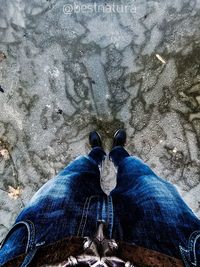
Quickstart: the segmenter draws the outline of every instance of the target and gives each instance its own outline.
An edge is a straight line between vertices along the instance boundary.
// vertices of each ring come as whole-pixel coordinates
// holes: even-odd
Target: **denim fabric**
[[[98,220],[103,220],[107,222],[109,235],[112,238],[132,243],[170,255],[184,260],[186,266],[200,266],[199,258],[200,238],[200,221],[182,199],[173,185],[157,176],[149,167],[136,157],[131,157],[123,147],[115,147],[109,155],[110,158],[118,169],[117,178],[117,186],[108,196],[102,191],[100,183],[100,174],[99,167],[105,156],[105,152],[99,147],[92,150],[88,156],[83,156],[79,157],[71,163],[55,177],[42,186],[29,203],[22,211],[17,218],[14,226],[7,236],[0,251],[0,266],[10,259],[22,253],[27,252],[27,256],[26,261],[23,266],[26,267],[36,251],[39,247],[56,241],[68,236],[91,236],[95,232]]]
[[[114,208],[114,217],[113,234],[114,238],[126,241],[132,243],[167,254],[171,256],[184,259],[186,266],[200,266],[200,221],[182,199],[175,186],[157,176],[149,167],[136,157],[128,156],[127,152],[122,147],[116,147],[111,152],[109,156],[117,168],[117,187],[111,192]]]

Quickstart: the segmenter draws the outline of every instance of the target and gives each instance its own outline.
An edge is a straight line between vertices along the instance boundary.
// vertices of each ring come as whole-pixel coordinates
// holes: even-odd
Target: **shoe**
[[[89,141],[91,148],[98,147],[102,147],[102,142],[100,134],[96,131],[92,131],[91,133],[90,131],[89,137]]]
[[[126,142],[126,134],[125,130],[121,129],[119,129],[114,135],[113,141],[113,145],[112,148],[117,147],[115,146],[120,146],[124,147]]]

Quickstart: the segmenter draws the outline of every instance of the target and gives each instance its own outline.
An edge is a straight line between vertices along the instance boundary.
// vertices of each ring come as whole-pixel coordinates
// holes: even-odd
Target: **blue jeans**
[[[129,155],[124,148],[119,146],[112,149],[109,156],[118,170],[117,175],[117,186],[108,196],[102,191],[100,183],[100,174],[99,167],[107,154],[99,147],[94,148],[88,156],[83,156],[79,157],[71,163],[55,177],[42,186],[18,216],[14,225],[6,237],[0,250],[0,266],[18,255],[26,252],[27,254],[23,267],[28,265],[39,247],[51,243],[69,236],[91,236],[95,232],[98,220],[103,220],[107,223],[109,236],[117,240],[121,240],[161,252],[184,260],[186,266],[200,266],[200,221],[185,203],[173,185],[157,176],[150,168],[139,159]]]

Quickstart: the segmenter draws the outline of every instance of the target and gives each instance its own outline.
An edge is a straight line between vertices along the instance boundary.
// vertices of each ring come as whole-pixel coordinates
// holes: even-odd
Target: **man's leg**
[[[110,158],[118,169],[117,178],[117,187],[110,193],[113,198],[115,214],[115,227],[119,230],[115,234],[114,238],[119,239],[142,246],[176,257],[181,258],[179,246],[188,249],[189,236],[196,231],[196,238],[200,232],[200,221],[182,199],[174,185],[160,178],[142,161],[136,157],[130,156],[123,146],[115,146],[109,154]],[[197,241],[196,245],[200,246],[199,239],[193,238]]]
[[[0,250],[0,266],[10,259],[20,254],[24,253],[27,246],[28,240],[32,240],[33,245],[44,243],[46,244],[54,242],[68,236],[75,235],[87,235],[91,230],[91,235],[96,228],[97,217],[99,216],[98,211],[98,198],[105,196],[100,185],[100,174],[99,167],[105,157],[105,153],[101,146],[97,146],[99,143],[95,139],[95,135],[93,134],[91,142],[92,149],[88,156],[81,156],[76,159],[67,166],[55,177],[51,179],[38,190],[27,205],[18,216],[15,222],[15,226],[10,233],[4,244]],[[30,235],[28,239],[28,234]]]
[[[103,162],[106,156],[106,154],[102,148],[100,147],[96,147],[92,149],[88,155],[89,159],[93,161],[96,165],[101,166],[102,166],[102,162]]]
[[[64,168],[57,176],[50,180],[39,189],[32,198],[26,208],[21,212],[16,221],[22,220],[26,219],[36,221],[46,216],[48,219],[52,218],[53,220],[69,217],[68,220],[72,221],[76,218],[82,215],[82,210],[84,207],[84,202],[89,198],[103,194],[100,183],[100,172],[99,168],[106,155],[102,147],[95,143],[95,135],[94,135],[91,143],[92,149],[88,156],[81,156],[77,158]],[[68,232],[72,235],[75,234],[75,224],[78,224],[78,218],[75,223],[68,228]]]

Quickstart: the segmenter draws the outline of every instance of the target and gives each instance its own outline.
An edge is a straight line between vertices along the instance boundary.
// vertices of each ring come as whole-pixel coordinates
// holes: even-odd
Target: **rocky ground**
[[[0,240],[5,236],[19,212],[41,186],[78,155],[88,153],[89,147],[87,139],[89,130],[97,129],[103,136],[108,151],[113,133],[120,127],[125,127],[128,135],[127,149],[131,153],[138,156],[151,166],[156,173],[175,184],[186,201],[198,216],[200,216],[200,13],[200,0],[157,0],[97,1],[29,0],[0,0],[0,171]],[[107,160],[102,179],[103,188],[106,192],[115,185],[115,172]]]

